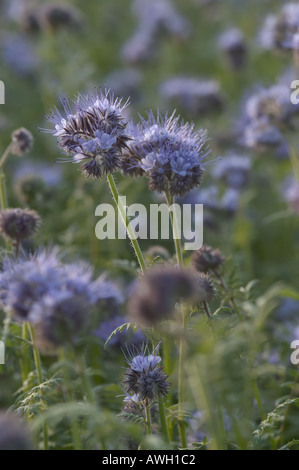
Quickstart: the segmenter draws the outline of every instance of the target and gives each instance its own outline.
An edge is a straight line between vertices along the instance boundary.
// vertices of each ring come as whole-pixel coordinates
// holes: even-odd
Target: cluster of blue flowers
[[[92,280],[93,272],[90,266],[84,263],[74,263],[66,264],[62,263],[56,251],[42,251],[36,254],[16,259],[8,258],[3,261],[0,277],[0,300],[2,307],[16,319],[22,321],[27,321],[35,325],[43,339],[55,345],[63,343],[74,336],[89,322],[92,308],[97,302],[111,300],[118,302],[121,301],[121,296],[117,288],[110,282],[101,277],[96,280]]]

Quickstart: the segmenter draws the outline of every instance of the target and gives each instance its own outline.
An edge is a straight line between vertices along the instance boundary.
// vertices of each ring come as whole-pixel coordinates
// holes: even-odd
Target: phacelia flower
[[[218,186],[212,185],[202,189],[198,190],[191,193],[190,198],[186,198],[183,203],[199,204],[203,204],[205,208],[205,212],[204,216],[207,216],[209,212],[215,215],[219,218],[219,215],[230,216],[235,214],[239,206],[240,192],[233,188],[228,188],[223,195],[220,195]]]
[[[38,229],[41,223],[41,219],[35,210],[23,209],[15,208],[17,209],[7,209],[0,211],[0,232],[5,236],[18,241],[28,238],[34,234]]]
[[[216,162],[213,168],[212,174],[216,179],[221,180],[229,187],[237,189],[243,188],[248,182],[249,178],[249,174],[251,167],[251,160],[249,157],[232,154],[227,156]]]
[[[290,3],[283,6],[277,15],[271,14],[267,17],[259,34],[259,41],[262,48],[267,49],[285,50],[289,50],[292,48],[294,35],[298,32],[299,26],[299,7],[298,3]]]
[[[39,59],[36,53],[34,45],[24,34],[13,33],[5,34],[5,35],[2,39],[2,53],[4,62],[19,76],[30,76],[34,74],[39,64]]]
[[[226,55],[229,62],[232,68],[237,69],[241,68],[244,64],[246,59],[247,53],[247,48],[242,31],[237,28],[232,28],[222,33],[218,39],[218,46],[221,51]]]
[[[147,271],[143,277],[138,283],[130,296],[128,306],[129,313],[131,318],[138,323],[149,325],[154,324],[167,318],[171,317],[175,310],[176,303],[183,299],[186,302],[190,302],[195,294],[196,290],[194,277],[190,271],[178,269],[171,267],[158,267]]]
[[[12,141],[11,143],[10,150],[12,154],[16,155],[21,156],[30,151],[33,145],[33,137],[30,131],[22,127],[14,131],[11,136]]]
[[[223,99],[219,83],[214,80],[202,80],[189,77],[179,77],[173,77],[163,82],[160,86],[159,91],[162,99],[173,106],[177,107],[192,117],[197,117],[207,113],[221,109],[223,105]]]
[[[127,62],[131,64],[135,64],[147,62],[153,58],[158,50],[159,42],[162,35],[168,34],[180,40],[184,40],[189,36],[190,28],[188,23],[174,8],[172,4],[169,0],[135,0],[133,4],[133,10],[138,19],[138,24],[134,33],[124,45],[121,52],[122,58]]]
[[[0,451],[21,450],[33,450],[33,445],[29,436],[29,431],[23,422],[15,414],[11,413],[0,412]]]
[[[263,153],[269,150],[273,151],[280,148],[284,144],[285,140],[282,133],[277,126],[271,124],[269,120],[266,116],[264,116],[252,121],[245,126],[240,142],[247,147]]]
[[[129,353],[129,357],[127,360],[129,366],[126,370],[123,382],[126,392],[137,394],[140,399],[143,400],[147,399],[151,402],[162,396],[166,396],[170,387],[167,374],[164,373],[162,367],[159,365],[161,361],[161,357],[157,355],[157,351],[153,351],[150,355],[147,346],[143,346],[139,352],[135,347]],[[136,351],[138,354],[134,355]]]
[[[207,146],[207,136],[205,131],[195,132],[193,124],[181,124],[178,117],[173,114],[169,117],[162,117],[159,112],[156,119],[151,111],[148,113],[148,121],[142,118],[140,124],[135,128],[133,142],[128,147],[124,154],[122,165],[123,172],[132,176],[144,174],[148,177],[150,189],[160,192],[169,192],[173,195],[177,195],[182,196],[201,183],[205,165],[204,161],[209,153]]]
[[[191,262],[193,268],[197,271],[205,273],[218,271],[218,270],[224,262],[225,258],[220,251],[221,250],[215,249],[213,250],[209,245],[203,245],[200,249],[195,251],[192,253]]]
[[[186,19],[179,14],[170,0],[134,0],[133,5],[133,10],[139,21],[139,25],[140,29],[145,28],[147,24],[151,29],[153,35],[157,35],[160,33],[167,33],[176,37],[185,39],[189,35],[190,27]]]
[[[63,264],[55,251],[43,251],[27,257],[16,259],[7,258],[3,260],[0,276],[0,303],[4,309],[8,311],[19,321],[28,321],[34,325],[41,343],[59,346],[77,335],[90,321],[92,307],[98,302],[120,300],[120,295],[116,287],[110,282],[101,277],[95,280],[92,279],[93,272],[90,266],[84,263]]]
[[[67,100],[63,100],[64,116],[57,110],[47,117],[55,126],[55,130],[50,131],[57,138],[58,144],[69,157],[66,161],[71,161],[75,163],[80,163],[83,174],[97,178],[117,170],[120,166],[122,153],[130,139],[125,132],[127,123],[122,113],[128,102],[122,105],[122,100],[115,97],[109,90],[104,92],[101,90],[96,95],[78,96],[74,103],[74,108],[73,112],[70,105]]]
[[[270,124],[280,125],[284,124],[285,125],[289,124],[293,116],[298,113],[298,109],[296,105],[292,104],[290,98],[290,89],[286,84],[280,83],[270,87],[267,89],[263,89],[254,94],[247,100],[246,107],[246,114],[250,120],[256,120],[264,117],[268,117]]]

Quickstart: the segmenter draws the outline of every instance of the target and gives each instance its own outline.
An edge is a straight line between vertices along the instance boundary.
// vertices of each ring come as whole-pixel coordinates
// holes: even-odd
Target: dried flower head
[[[209,275],[203,273],[199,273],[196,280],[197,282],[197,291],[196,295],[198,302],[204,302],[208,303],[212,301],[216,294],[216,291],[212,280]]]
[[[37,212],[33,210],[16,208],[17,209],[7,209],[0,211],[0,232],[4,235],[12,239],[19,241],[30,237],[37,231],[41,224],[41,220]]]
[[[129,299],[128,308],[131,318],[138,323],[149,325],[154,324],[169,317],[174,313],[176,303],[182,300],[190,303],[196,291],[195,283],[193,275],[190,271],[178,269],[171,267],[156,267],[147,271],[141,280],[138,282]]]
[[[42,7],[39,12],[39,17],[42,27],[50,29],[54,31],[61,28],[76,28],[80,27],[82,23],[82,19],[79,10],[72,5],[68,4],[49,2]]]
[[[30,8],[26,8],[21,16],[20,21],[21,28],[25,33],[29,33],[33,34],[39,32],[41,28],[40,21],[39,19],[37,10]]]
[[[10,150],[12,154],[16,155],[21,156],[30,151],[33,145],[33,137],[30,131],[22,127],[14,131],[11,136],[12,141],[11,144]]]
[[[193,268],[197,271],[205,273],[218,271],[218,270],[224,262],[226,258],[222,254],[219,249],[213,250],[210,246],[204,245],[199,249],[192,253],[191,262]]]
[[[31,440],[29,436],[29,431],[24,424],[16,415],[12,413],[8,413],[0,412],[0,451],[15,450],[32,450],[33,446]]]
[[[179,118],[173,115],[162,117],[159,112],[156,119],[151,110],[148,114],[148,120],[141,118],[141,122],[135,130],[133,141],[125,152],[122,168],[124,172],[132,176],[136,176],[143,173],[148,177],[150,189],[160,192],[169,192],[173,195],[177,195],[182,196],[201,183],[204,170],[204,161],[210,152],[207,148],[207,136],[205,131],[194,132],[194,124],[184,124],[179,122]]]
[[[126,392],[137,394],[141,400],[148,400],[151,402],[162,396],[166,396],[170,387],[167,374],[163,372],[162,368],[159,364],[161,361],[161,357],[157,355],[157,350],[153,351],[151,355],[146,344],[138,351],[135,347],[129,352],[129,356],[127,359],[129,366],[126,370],[123,382]]]
[[[55,126],[55,130],[48,131],[57,137],[58,144],[69,157],[65,161],[71,161],[75,163],[80,163],[83,174],[97,178],[101,178],[105,174],[112,173],[120,167],[122,153],[130,139],[125,132],[127,123],[122,113],[128,102],[122,105],[122,100],[116,97],[108,90],[103,91],[101,90],[95,95],[79,96],[75,102],[75,108],[72,112],[71,107],[67,100],[63,100],[64,116],[57,110],[47,117]]]
[[[8,258],[4,260],[0,274],[0,302],[3,308],[12,313],[17,320],[31,322],[37,330],[40,343],[59,345],[76,336],[89,322],[93,305],[100,301],[121,301],[121,296],[113,284],[101,277],[94,281],[92,279],[93,272],[90,266],[84,263],[63,264],[55,251],[43,251],[23,258],[13,259]]]

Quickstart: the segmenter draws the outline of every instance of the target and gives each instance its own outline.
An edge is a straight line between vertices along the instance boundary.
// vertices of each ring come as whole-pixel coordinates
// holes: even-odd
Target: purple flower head
[[[280,125],[289,123],[294,114],[298,112],[296,106],[290,102],[290,91],[289,86],[283,83],[279,83],[268,88],[260,90],[249,98],[246,104],[246,115],[251,120],[256,120],[265,117],[267,117],[272,124]]]
[[[215,165],[213,169],[213,176],[217,179],[221,180],[225,182],[227,186],[235,189],[239,189],[244,187],[248,183],[251,166],[251,161],[249,157],[232,154],[218,161]]]
[[[223,104],[223,99],[219,83],[214,80],[203,80],[191,77],[183,76],[175,76],[168,79],[161,84],[159,88],[159,92],[162,99],[174,106],[184,110],[184,112],[193,117],[197,117],[210,112],[221,109]]]
[[[126,392],[131,393],[138,394],[141,400],[147,399],[153,401],[160,396],[166,396],[170,386],[167,375],[163,372],[162,367],[158,364],[161,362],[161,358],[157,354],[158,347],[150,354],[148,349],[148,345],[143,345],[141,349],[134,348],[129,351],[129,357],[126,358],[129,366],[126,370],[123,383]]]
[[[144,174],[148,177],[150,189],[160,192],[168,191],[174,195],[184,195],[192,189],[200,184],[202,177],[205,165],[204,161],[210,152],[207,147],[207,135],[205,131],[194,132],[194,124],[183,123],[179,122],[179,117],[174,115],[162,117],[159,112],[156,118],[150,110],[147,120],[142,118],[140,123],[134,132],[134,138],[125,152],[125,157],[122,168],[124,172],[133,176]]]
[[[81,164],[81,169],[84,175],[100,178],[104,175],[116,171],[120,166],[120,162],[123,150],[126,148],[129,138],[125,132],[127,123],[122,113],[129,102],[122,104],[122,100],[114,97],[110,90],[100,91],[93,95],[78,95],[73,108],[67,100],[62,100],[64,111],[62,114],[56,109],[46,118],[55,125],[55,130],[47,130],[57,138],[58,144],[68,156],[66,160]]]
[[[299,26],[299,4],[294,2],[283,5],[277,15],[272,14],[267,17],[259,34],[259,40],[262,48],[267,49],[288,50],[292,48],[294,35],[298,32]]]
[[[109,282],[101,278],[93,280],[93,271],[90,266],[84,263],[63,264],[56,251],[44,251],[19,259],[6,258],[3,262],[0,274],[0,302],[3,308],[10,312],[16,319],[28,321],[35,325],[44,339],[57,345],[77,333],[87,324],[92,307],[98,302],[110,299],[117,302],[121,300],[118,290]]]

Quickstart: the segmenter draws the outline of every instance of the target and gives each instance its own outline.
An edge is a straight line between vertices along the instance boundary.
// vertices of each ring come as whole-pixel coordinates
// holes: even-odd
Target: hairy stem
[[[181,444],[184,449],[187,446],[186,431],[184,419],[183,414],[184,392],[184,369],[185,347],[185,338],[187,327],[187,316],[183,307],[182,310],[182,329],[180,342],[179,349],[179,368],[178,377],[179,419],[179,428]],[[181,241],[179,236],[178,223],[176,214],[175,209],[173,206],[174,202],[174,198],[167,189],[165,191],[165,195],[169,210],[173,233],[173,238],[175,246],[177,262],[179,268],[183,268],[184,264],[181,245]],[[173,208],[173,210],[169,209]]]
[[[179,267],[183,267],[184,261],[183,263],[183,258],[181,245],[181,241],[179,236],[178,223],[176,214],[175,209],[171,210],[170,210],[174,203],[174,200],[173,195],[171,195],[169,191],[165,190],[165,195],[167,202],[169,210],[172,226],[173,234],[173,238],[175,246],[177,261]]]
[[[131,227],[130,222],[126,213],[125,207],[123,205],[116,184],[112,175],[108,173],[107,180],[113,196],[113,198],[118,208],[121,217],[133,247],[139,263],[142,273],[146,270],[146,263],[142,252],[139,244],[137,240],[134,232]]]
[[[150,412],[150,408],[149,404],[148,399],[145,399],[144,405],[145,411],[145,421],[147,434],[150,435],[152,431],[151,430],[151,423]]]
[[[222,278],[222,277],[217,270],[213,270],[213,272],[217,278],[223,290],[229,297],[229,302],[232,308],[235,312],[240,322],[241,320],[242,322],[242,317],[238,307],[237,306],[233,295],[229,290],[225,284]]]
[[[37,349],[35,341],[35,336],[34,331],[32,326],[29,322],[28,324],[28,328],[30,335],[32,343],[33,353],[36,370],[38,381],[40,385],[43,383],[42,369],[41,365],[41,361],[38,349]],[[48,430],[47,425],[44,421],[43,428],[43,429],[44,450],[48,450]],[[42,405],[46,406],[45,402],[41,399]]]

